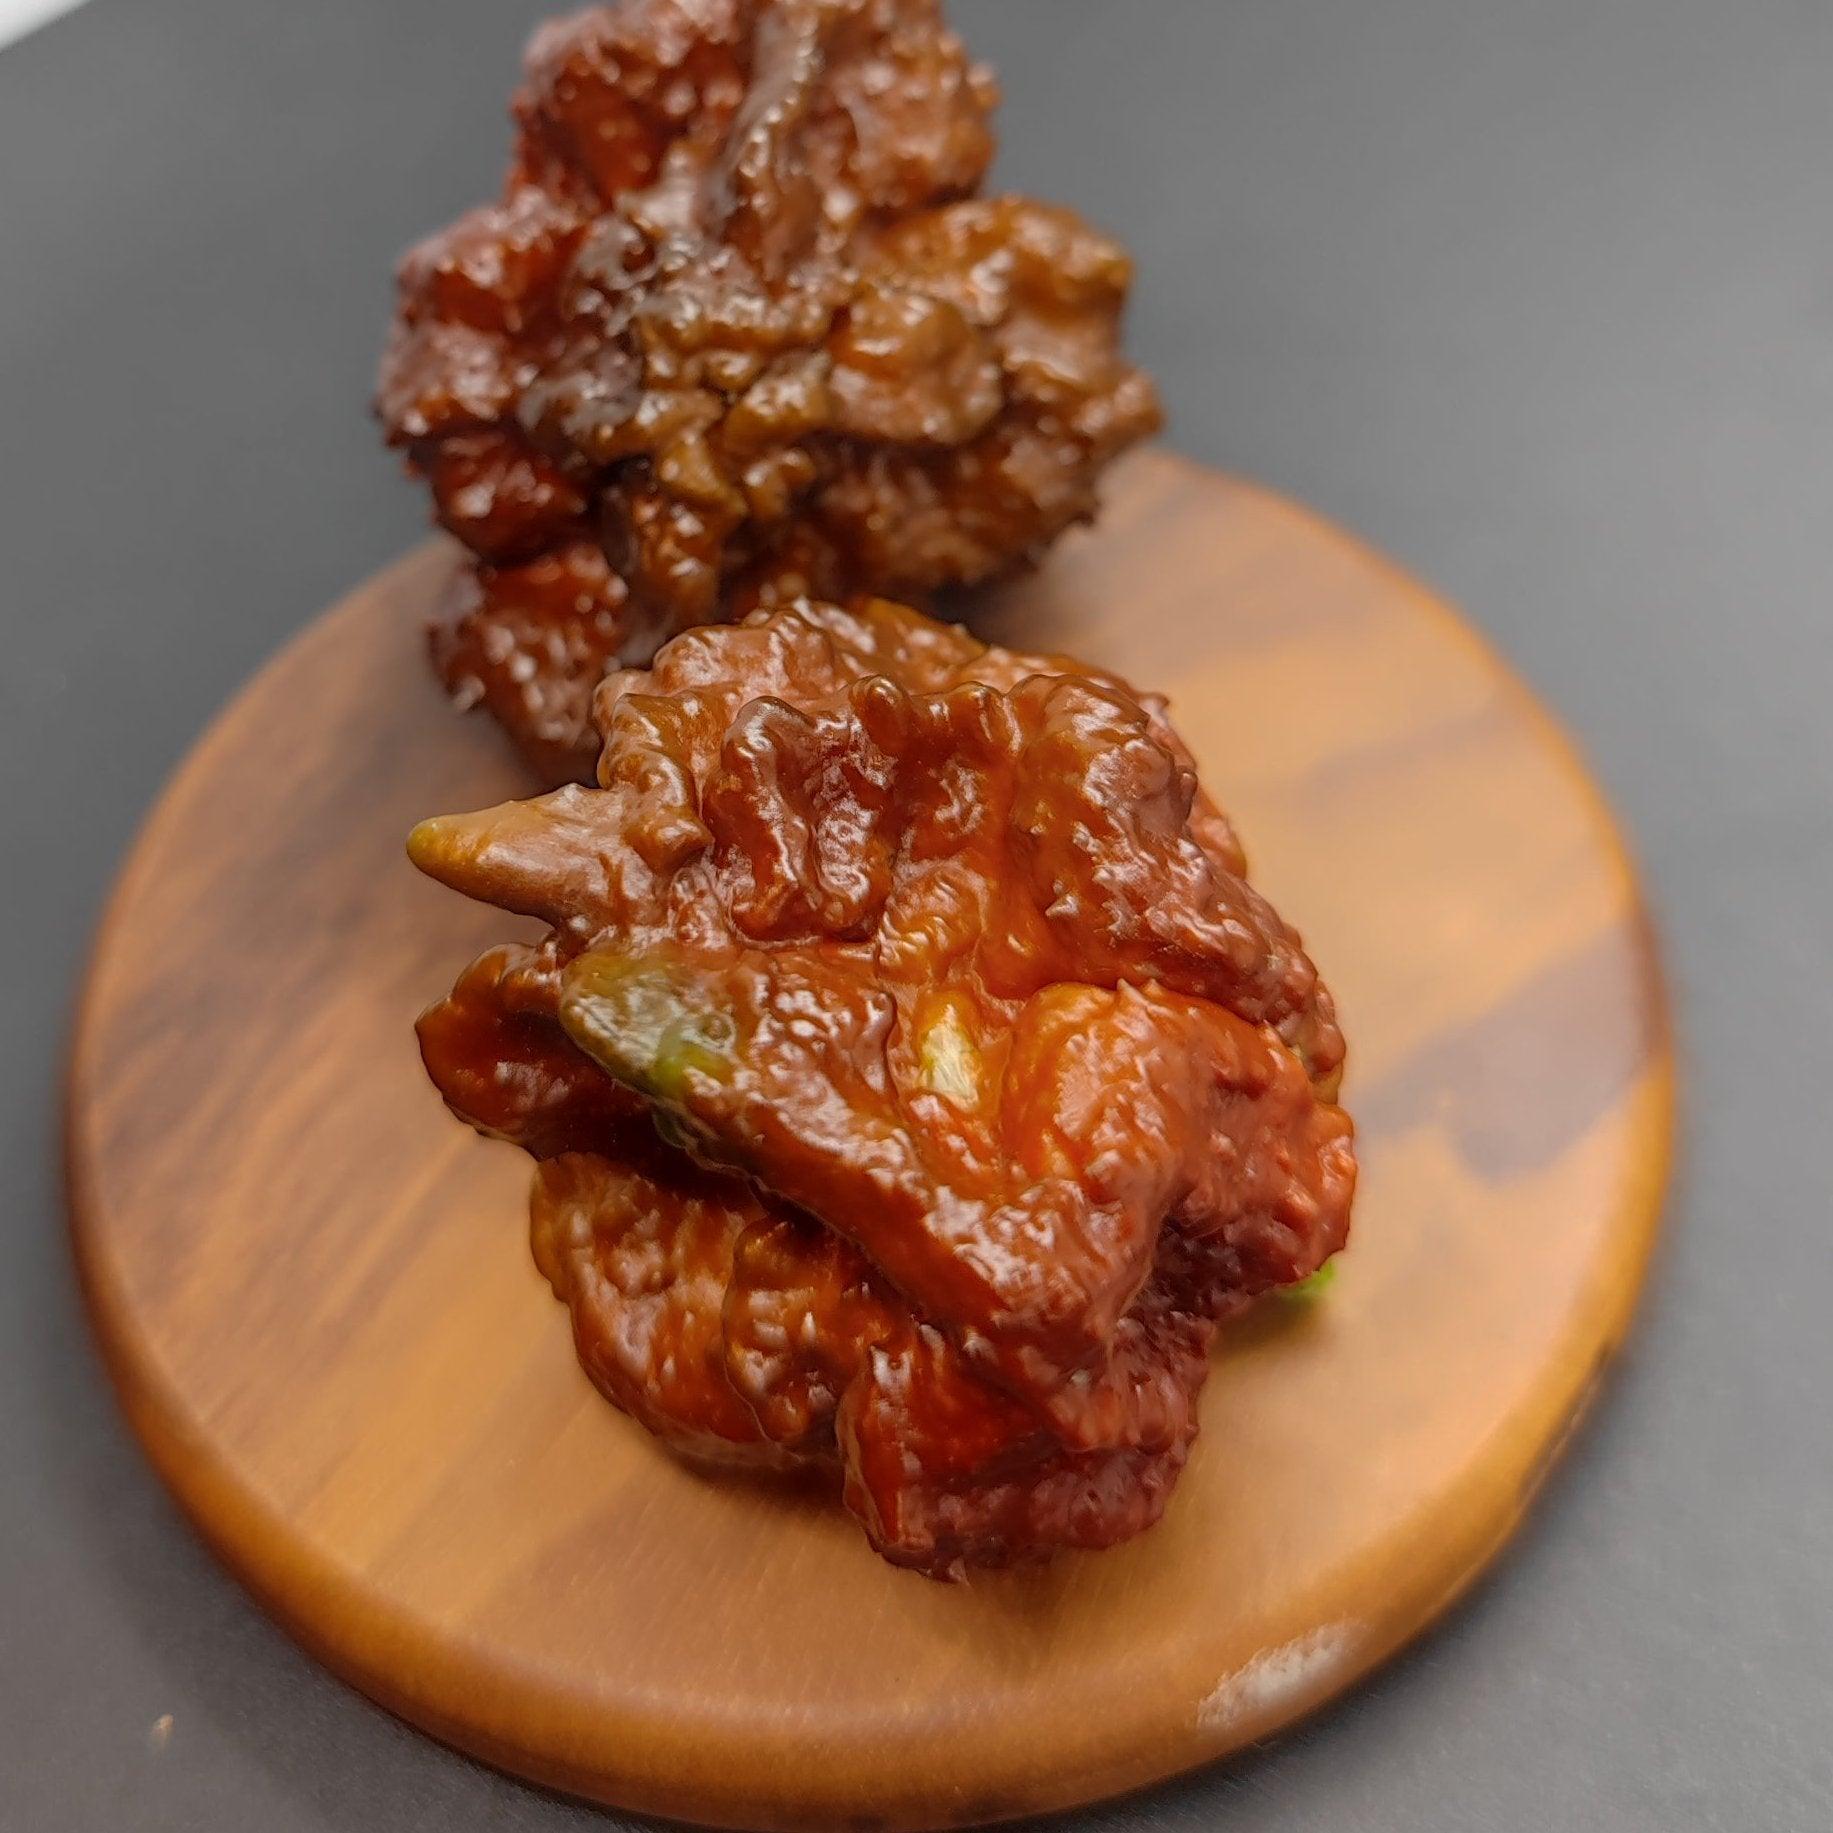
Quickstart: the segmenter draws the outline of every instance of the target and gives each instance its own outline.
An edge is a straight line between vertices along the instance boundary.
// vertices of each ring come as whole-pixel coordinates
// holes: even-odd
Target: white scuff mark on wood
[[[1271,1717],[1315,1691],[1323,1678],[1343,1660],[1358,1639],[1358,1624],[1348,1623],[1320,1627],[1286,1643],[1261,1651],[1236,1671],[1223,1677],[1197,1707],[1198,1727],[1205,1732],[1216,1732],[1241,1721]]]

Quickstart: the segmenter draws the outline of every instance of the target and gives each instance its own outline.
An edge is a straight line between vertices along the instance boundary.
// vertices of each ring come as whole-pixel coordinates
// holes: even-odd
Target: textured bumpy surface
[[[1349,1122],[1332,1100],[1344,1050],[1330,1001],[1295,936],[1245,881],[1239,847],[1156,701],[1070,661],[993,649],[904,607],[869,600],[848,611],[809,602],[676,637],[648,671],[614,674],[598,689],[599,783],[416,829],[414,859],[448,885],[551,926],[541,945],[492,950],[421,1021],[427,1066],[459,1115],[543,1158],[533,1204],[536,1258],[573,1315],[582,1361],[609,1397],[689,1455],[772,1464],[840,1461],[848,1504],[887,1556],[934,1573],[1125,1538],[1156,1520],[1187,1453],[1214,1324],[1256,1294],[1306,1276],[1343,1243],[1355,1173]]]
[[[610,666],[648,659],[670,631],[804,592],[917,594],[1022,568],[1067,526],[1092,514],[1104,466],[1159,423],[1152,385],[1118,355],[1118,326],[1131,275],[1124,251],[1065,211],[1020,198],[976,198],[992,156],[993,82],[942,23],[938,0],[623,0],[548,26],[534,37],[516,104],[517,144],[501,201],[476,209],[405,257],[378,402],[386,432],[430,486],[440,521],[474,552],[435,637],[436,661],[459,699],[486,705],[549,775],[588,778],[596,747],[586,716],[593,687]]]

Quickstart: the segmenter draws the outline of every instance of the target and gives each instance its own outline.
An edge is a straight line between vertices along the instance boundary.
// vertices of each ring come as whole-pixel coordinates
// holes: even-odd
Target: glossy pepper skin
[[[922,592],[994,578],[1029,564],[1064,528],[1093,514],[1102,469],[1160,421],[1152,386],[1117,347],[1131,267],[1123,251],[1068,212],[1018,197],[977,197],[992,156],[993,81],[944,25],[937,0],[622,0],[546,26],[533,39],[514,107],[516,146],[501,199],[474,210],[405,256],[377,403],[386,434],[430,487],[439,520],[473,552],[434,635],[435,661],[461,703],[484,703],[551,780],[589,779],[597,747],[587,716],[591,692],[608,668],[648,658],[673,631],[807,593]]]
[[[1297,937],[1247,882],[1240,848],[1156,700],[1071,661],[994,649],[905,607],[871,600],[847,609],[809,602],[677,636],[646,670],[611,675],[596,694],[604,745],[596,785],[421,825],[409,844],[417,864],[444,883],[550,926],[542,944],[487,954],[421,1022],[428,1069],[459,1115],[541,1157],[533,1208],[537,1258],[573,1314],[583,1362],[608,1396],[690,1455],[839,1465],[847,1503],[885,1556],[934,1574],[1127,1538],[1157,1519],[1187,1453],[1215,1324],[1260,1293],[1307,1277],[1344,1243],[1355,1174],[1351,1124],[1334,1100],[1344,1049],[1330,1000]]]

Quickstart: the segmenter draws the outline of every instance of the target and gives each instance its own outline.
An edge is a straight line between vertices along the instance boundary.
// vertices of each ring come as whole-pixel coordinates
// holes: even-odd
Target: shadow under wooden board
[[[486,804],[529,787],[490,727],[449,713],[426,675],[419,630],[447,556],[416,552],[308,629],[251,684],[200,743],[146,823],[103,924],[77,1027],[68,1106],[70,1184],[78,1258],[101,1341],[135,1429],[202,1532],[280,1619],[331,1666],[409,1721],[508,1770],[627,1808],[746,1827],[959,1825],[1087,1801],[1227,1753],[1292,1721],[1380,1662],[1445,1608],[1507,1539],[1629,1323],[1668,1169],[1672,1069],[1662,999],[1636,886],[1611,818],[1559,731],[1458,618],[1377,557],[1291,505],[1158,452],[1121,468],[1102,525],[983,610],[988,635],[1081,654],[1167,692],[1210,787],[1240,821],[1260,882],[1301,928],[1341,1001],[1364,1170],[1352,1245],[1320,1303],[1271,1305],[1225,1341],[1203,1403],[1203,1438],[1163,1524],[1127,1547],[944,1587],[882,1565],[840,1509],[811,1494],[692,1474],[590,1390],[524,1241],[525,1158],[451,1121],[419,1070],[410,1021],[505,921],[416,878],[401,844],[417,818]]]

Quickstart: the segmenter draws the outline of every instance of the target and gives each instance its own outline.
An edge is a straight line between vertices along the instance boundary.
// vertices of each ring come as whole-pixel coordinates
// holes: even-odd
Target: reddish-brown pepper
[[[932,1573],[1123,1538],[1155,1520],[1187,1451],[1214,1324],[1258,1293],[1306,1276],[1343,1243],[1354,1176],[1351,1127],[1333,1100],[1343,1049],[1328,996],[1294,935],[1246,882],[1240,850],[1157,702],[1074,662],[992,649],[903,607],[870,601],[848,610],[811,603],[676,637],[647,672],[611,676],[599,689],[600,784],[421,826],[411,851],[442,882],[551,926],[540,948],[494,951],[421,1024],[428,1069],[461,1116],[542,1156],[533,1212],[538,1258],[573,1313],[583,1361],[603,1390],[662,1435],[698,1456],[840,1463],[848,1502],[883,1553]]]
[[[484,702],[548,775],[588,778],[597,746],[585,715],[589,688],[610,666],[647,659],[672,630],[803,594],[921,593],[1022,568],[1067,526],[1092,514],[1102,468],[1159,423],[1152,386],[1117,350],[1131,268],[1122,250],[1067,212],[1020,198],[975,198],[992,155],[993,81],[943,25],[938,0],[624,0],[545,27],[532,42],[515,108],[517,146],[501,201],[476,209],[405,257],[378,402],[386,432],[430,485],[440,521],[477,556],[435,641],[435,661],[461,702]]]

